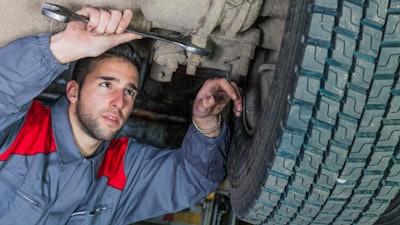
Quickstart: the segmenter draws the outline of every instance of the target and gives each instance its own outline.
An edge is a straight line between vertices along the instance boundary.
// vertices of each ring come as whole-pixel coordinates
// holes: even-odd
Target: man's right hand
[[[89,6],[85,6],[76,12],[79,14],[89,18],[89,23],[74,21],[69,22],[65,30],[52,36],[50,40],[50,48],[55,58],[62,64],[71,62],[86,57],[94,57],[99,55],[111,48],[122,43],[130,41],[134,39],[140,39],[142,36],[135,34],[124,32],[131,20],[133,15],[132,11],[128,9],[122,11],[114,10],[107,10],[96,8]]]

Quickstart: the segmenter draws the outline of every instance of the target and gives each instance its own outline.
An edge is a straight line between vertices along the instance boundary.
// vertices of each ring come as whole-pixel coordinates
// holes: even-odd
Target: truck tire
[[[230,185],[230,199],[235,215],[240,219],[252,224],[371,224],[380,221],[384,224],[397,224],[395,220],[400,214],[396,197],[400,187],[400,164],[399,147],[400,125],[400,93],[399,70],[400,42],[400,1],[382,0],[292,0],[290,4],[278,62],[274,73],[269,77],[268,72],[257,70],[262,64],[262,51],[258,52],[252,69],[246,79],[262,79],[257,83],[267,86],[260,87],[260,101],[259,120],[249,129],[245,115],[235,121],[231,150],[228,160],[228,177]]]

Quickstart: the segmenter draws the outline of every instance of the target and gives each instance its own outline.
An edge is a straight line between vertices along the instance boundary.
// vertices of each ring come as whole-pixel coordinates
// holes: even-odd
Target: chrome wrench
[[[128,32],[141,35],[141,36],[158,40],[178,45],[187,51],[194,54],[207,56],[209,53],[206,49],[202,48],[191,43],[188,38],[180,37],[175,37],[164,35],[158,33],[146,31],[142,31],[130,26],[124,32]],[[70,21],[79,21],[87,23],[90,20],[86,17],[75,13],[69,9],[63,6],[58,5],[49,3],[42,3],[42,14],[50,18],[63,23],[67,23]]]

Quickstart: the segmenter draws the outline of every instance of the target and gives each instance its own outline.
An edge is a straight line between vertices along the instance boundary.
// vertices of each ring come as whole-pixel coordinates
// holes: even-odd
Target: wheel
[[[385,224],[396,224],[395,219],[400,215],[396,198],[400,185],[400,158],[399,154],[400,116],[400,85],[399,78],[400,32],[400,2],[385,0],[316,0],[296,1],[292,0],[290,4],[278,62],[274,72],[257,70],[263,63],[263,49],[257,52],[253,68],[249,73],[245,87],[245,112],[243,118],[236,120],[228,163],[228,176],[231,188],[230,201],[237,217],[252,224],[372,224],[384,218]],[[254,97],[253,85],[258,83],[261,87],[256,87],[259,97]]]

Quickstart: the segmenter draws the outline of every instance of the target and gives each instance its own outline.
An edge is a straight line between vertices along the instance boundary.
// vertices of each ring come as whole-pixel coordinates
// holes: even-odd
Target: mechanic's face
[[[108,58],[98,62],[94,70],[86,76],[85,80],[80,88],[77,100],[75,106],[75,116],[82,131],[94,138],[99,140],[108,141],[113,139],[124,125],[132,110],[137,93],[138,81],[139,77],[136,67],[130,63],[116,58]]]

